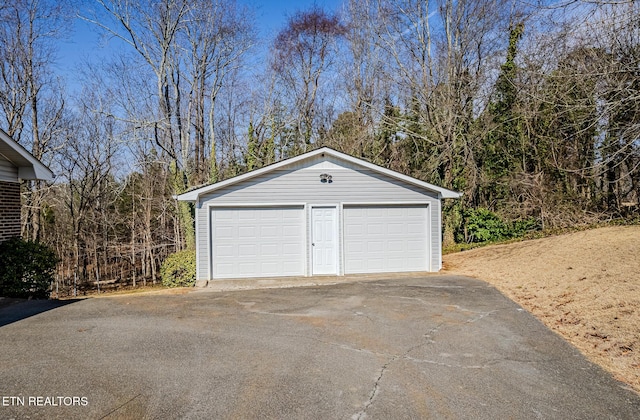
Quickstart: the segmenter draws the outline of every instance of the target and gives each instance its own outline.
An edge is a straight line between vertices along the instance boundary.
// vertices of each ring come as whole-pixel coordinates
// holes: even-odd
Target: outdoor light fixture
[[[332,176],[328,174],[324,173],[320,175],[320,179],[322,183],[332,183]]]

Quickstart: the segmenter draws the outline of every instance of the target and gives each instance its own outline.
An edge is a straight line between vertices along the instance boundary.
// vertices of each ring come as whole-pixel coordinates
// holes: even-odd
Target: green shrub
[[[515,238],[522,237],[531,232],[541,230],[540,223],[534,218],[530,217],[526,219],[517,220],[511,224],[510,232],[511,236]]]
[[[0,296],[9,297],[26,298],[30,297],[37,298],[49,298],[49,288],[54,279],[56,267],[59,260],[53,251],[46,245],[17,238],[13,238],[0,244],[0,288]]]
[[[466,228],[466,236],[468,242],[482,242],[498,240],[503,238],[506,230],[506,227],[503,221],[494,213],[485,208],[484,208],[466,210],[464,215]]]
[[[523,237],[528,233],[540,229],[537,219],[530,218],[508,222],[503,221],[498,215],[485,208],[477,208],[475,209],[468,209],[463,212],[463,217],[461,229],[456,238],[458,242],[474,243],[498,241]]]
[[[164,261],[160,270],[160,274],[163,285],[167,287],[187,287],[195,285],[196,277],[196,258],[194,250],[183,250],[168,256]]]

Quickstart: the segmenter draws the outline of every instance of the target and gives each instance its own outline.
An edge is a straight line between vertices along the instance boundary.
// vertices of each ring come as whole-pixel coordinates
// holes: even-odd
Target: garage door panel
[[[275,212],[266,212],[266,213],[259,210],[256,211],[258,214],[255,216],[265,222],[272,221],[276,221],[280,219],[280,218],[284,218],[284,214],[279,214]]]
[[[218,263],[217,267],[218,273],[221,276],[228,277],[232,272],[233,266],[232,264],[222,263]]]
[[[292,258],[297,257],[295,256],[301,255],[300,245],[296,243],[284,243],[282,246],[282,253],[285,257]]]
[[[238,265],[239,269],[238,272],[240,277],[248,277],[253,276],[253,273],[257,272],[257,265],[254,263],[239,263]],[[229,276],[233,277],[233,273]]]
[[[278,246],[274,244],[262,244],[260,247],[260,251],[261,255],[265,256],[276,257],[278,256]]]
[[[406,244],[408,248],[409,249],[422,248],[424,245],[424,241],[418,240],[408,240],[407,239]]]
[[[409,227],[405,224],[401,223],[391,223],[391,221],[388,225],[388,233],[391,234],[398,234],[405,233]]]
[[[395,208],[389,208],[386,215],[388,217],[402,217],[403,215],[403,209]]]
[[[372,223],[368,225],[366,230],[368,235],[380,235],[380,236],[385,234],[385,226],[383,222],[381,221],[377,221],[376,223]]]
[[[222,257],[226,257],[233,256],[234,254],[234,247],[232,246],[219,246],[218,249],[218,255]]]
[[[301,226],[300,224],[290,224],[288,225],[283,225],[282,228],[282,236],[287,237],[299,238]]]
[[[255,244],[239,244],[237,250],[238,248],[238,252],[240,255],[244,255],[248,257],[258,255],[257,251],[256,246]]]
[[[290,262],[285,261],[282,265],[284,272],[291,273],[296,272],[299,268],[299,263],[295,261],[288,261]],[[279,275],[276,273],[272,274],[275,275]],[[301,274],[294,274],[296,275],[303,275]],[[292,275],[294,275],[293,274],[289,274]]]
[[[405,244],[403,241],[395,240],[389,240],[388,243],[388,252],[392,253],[396,252],[400,253],[405,252]]]
[[[231,227],[223,226],[225,227],[220,226],[216,226],[214,232],[215,236],[221,239],[228,239],[233,237],[233,230]]]
[[[256,215],[254,210],[250,209],[242,209],[240,213],[237,214],[236,218],[241,222],[246,222],[250,223],[255,221],[256,219]]]
[[[254,226],[249,226],[251,227],[245,226],[240,226],[238,229],[238,234],[240,238],[250,238],[255,237],[256,233],[256,227]]]
[[[305,265],[304,252],[304,211],[302,206],[288,207],[240,208],[215,208],[211,209],[212,237],[212,273],[214,278],[228,278],[303,275]]]
[[[224,212],[226,213],[221,213],[217,214],[217,219],[220,220],[228,221],[233,219],[234,215],[228,212]]]
[[[282,213],[282,222],[286,224],[286,223],[297,224],[299,220],[299,216],[297,211],[290,211],[288,210]]]
[[[392,264],[390,265],[396,266],[401,265],[404,261],[402,257],[400,256],[396,256],[395,258],[390,256],[389,261]]]
[[[345,235],[352,236],[358,235],[362,235],[364,231],[364,229],[363,225],[359,224],[353,224],[349,225],[345,225]]]
[[[260,233],[262,237],[276,237],[278,233],[278,229],[277,226],[260,226]]]
[[[383,272],[384,266],[384,265],[382,261],[378,259],[379,260],[374,260],[369,262],[365,265],[363,265],[363,269],[371,270],[371,272]]]
[[[367,252],[372,253],[384,252],[385,248],[383,242],[381,241],[371,241],[371,240],[366,243],[367,245]]]
[[[419,265],[423,263],[424,259],[415,257],[413,258],[406,258],[406,260],[408,264],[412,264]]]
[[[364,241],[359,241],[353,240],[345,244],[345,252],[351,254],[358,254],[363,252],[364,248]]]
[[[407,222],[407,228],[409,231],[418,230],[424,230],[424,224],[422,223],[413,223],[409,222],[408,224]]]
[[[426,207],[420,206],[416,206],[414,207],[408,207],[407,210],[407,216],[410,217],[417,217],[421,218],[425,215],[424,211]]]
[[[424,271],[428,269],[428,214],[426,205],[416,206],[344,206],[344,225],[345,273],[400,272],[405,271]]]
[[[261,271],[266,275],[274,276],[277,275],[277,270],[278,266],[275,262],[272,262],[268,263],[263,263],[261,266]]]

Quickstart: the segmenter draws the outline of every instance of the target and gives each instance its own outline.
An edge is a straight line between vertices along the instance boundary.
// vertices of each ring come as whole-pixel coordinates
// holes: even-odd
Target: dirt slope
[[[477,277],[490,283],[536,316],[549,327],[563,336],[591,360],[614,374],[617,379],[627,383],[640,393],[640,226],[607,227],[536,240],[487,247],[444,256],[445,271]]]

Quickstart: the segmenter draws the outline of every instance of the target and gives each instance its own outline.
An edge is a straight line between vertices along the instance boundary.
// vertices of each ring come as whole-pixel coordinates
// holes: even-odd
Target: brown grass
[[[546,238],[503,245],[491,246],[444,256],[445,271],[472,276],[492,284],[570,342],[592,361],[610,372],[617,378],[640,392],[640,226],[601,228]]]

